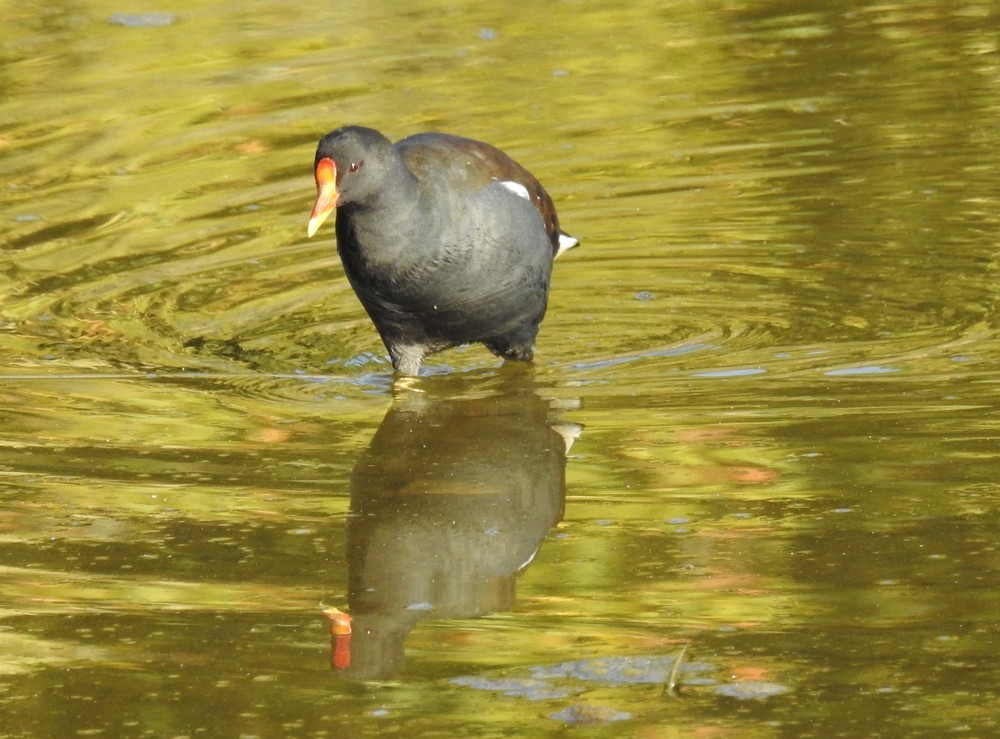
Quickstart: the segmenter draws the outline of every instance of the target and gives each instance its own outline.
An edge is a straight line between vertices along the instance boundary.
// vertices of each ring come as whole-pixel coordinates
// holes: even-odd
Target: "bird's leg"
[[[396,344],[388,348],[394,369],[398,374],[415,376],[419,374],[419,370],[424,355],[424,351],[420,346]]]

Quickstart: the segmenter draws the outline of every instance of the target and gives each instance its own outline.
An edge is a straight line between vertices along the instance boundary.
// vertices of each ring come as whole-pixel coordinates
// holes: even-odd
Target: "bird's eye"
[[[360,170],[362,162],[357,161],[349,163],[348,172],[350,173],[354,173]]]

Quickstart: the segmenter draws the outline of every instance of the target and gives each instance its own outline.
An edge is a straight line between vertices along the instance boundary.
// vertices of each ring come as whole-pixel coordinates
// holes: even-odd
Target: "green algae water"
[[[299,8],[266,0],[242,4],[180,2],[140,9],[104,1],[0,9],[0,544],[0,736],[547,736],[567,731],[651,738],[710,731],[728,736],[905,736],[996,733],[1000,478],[1000,340],[996,315],[1000,197],[1000,17],[993,3],[556,2],[511,9],[473,0],[449,6],[350,2]],[[558,259],[534,368],[502,367],[480,346],[432,356],[425,378],[394,385],[383,347],[343,276],[330,233],[306,240],[316,140],[343,124],[372,125],[394,138],[433,129],[495,143],[539,175],[581,247]],[[352,615],[349,645],[330,633],[329,608]]]

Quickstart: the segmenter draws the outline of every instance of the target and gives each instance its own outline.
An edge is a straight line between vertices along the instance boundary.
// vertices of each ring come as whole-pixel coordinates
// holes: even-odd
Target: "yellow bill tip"
[[[317,189],[317,196],[307,228],[307,235],[310,239],[317,231],[337,206],[339,195],[336,188],[336,166],[333,160],[328,158],[323,158],[316,165],[315,174]]]

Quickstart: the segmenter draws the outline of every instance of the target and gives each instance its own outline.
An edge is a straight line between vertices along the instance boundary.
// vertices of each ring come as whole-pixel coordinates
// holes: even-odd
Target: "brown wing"
[[[468,187],[477,188],[484,187],[495,181],[512,181],[524,187],[542,218],[555,255],[560,252],[560,231],[557,214],[551,198],[541,184],[530,172],[499,149],[483,142],[447,134],[428,133],[415,135],[397,142],[396,146],[408,168],[419,178],[444,176],[454,181],[467,183]]]

